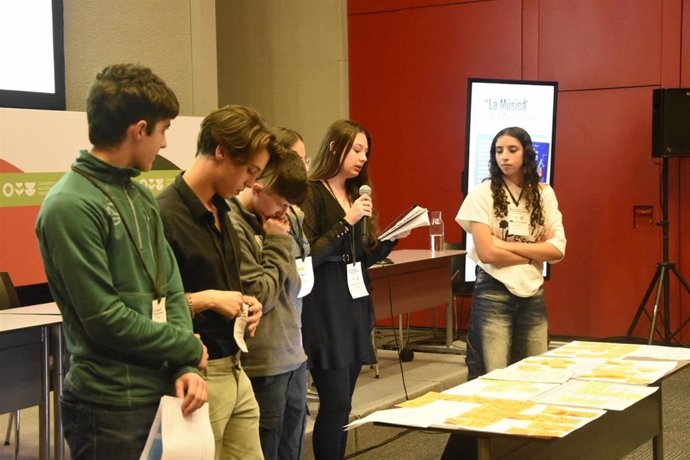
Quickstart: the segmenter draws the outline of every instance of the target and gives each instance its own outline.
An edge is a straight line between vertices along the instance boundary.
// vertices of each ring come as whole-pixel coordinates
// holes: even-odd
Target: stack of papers
[[[399,235],[416,228],[430,225],[428,210],[419,206],[415,205],[412,209],[394,222],[380,235],[379,240],[384,241],[395,239]]]

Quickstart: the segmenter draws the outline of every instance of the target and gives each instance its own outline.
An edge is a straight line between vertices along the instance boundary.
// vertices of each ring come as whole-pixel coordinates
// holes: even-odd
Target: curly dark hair
[[[98,73],[88,95],[86,107],[90,142],[97,147],[107,147],[116,146],[124,140],[128,126],[141,120],[147,121],[147,134],[151,135],[157,122],[167,119],[173,119],[179,114],[179,103],[174,93],[163,80],[148,68],[137,64],[115,64],[106,67]]]
[[[526,193],[527,205],[527,210],[531,211],[530,223],[532,226],[543,225],[545,220],[543,213],[543,203],[541,197],[539,185],[540,179],[537,170],[536,155],[530,135],[521,127],[509,127],[503,129],[496,134],[491,144],[490,153],[490,162],[489,166],[494,213],[495,217],[503,217],[507,215],[508,201],[505,190],[505,184],[503,174],[496,160],[496,143],[501,136],[509,136],[518,140],[523,148],[523,161],[522,170],[524,181],[523,187]]]

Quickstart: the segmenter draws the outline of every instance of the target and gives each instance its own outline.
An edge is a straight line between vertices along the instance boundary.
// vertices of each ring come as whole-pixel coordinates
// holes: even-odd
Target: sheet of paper
[[[636,358],[640,357],[649,358],[660,360],[690,361],[690,348],[682,347],[675,347],[652,345],[642,345],[633,354],[629,355]]]
[[[610,359],[608,360],[585,360],[589,367],[580,366],[575,372],[574,378],[585,380],[626,383],[636,385],[648,385],[654,383],[676,367],[678,362],[671,361],[635,360],[631,359],[617,360]]]
[[[393,239],[402,233],[422,226],[429,226],[430,224],[428,213],[428,210],[419,206],[416,206],[399,220],[395,222],[381,233],[378,240],[383,241]]]
[[[437,414],[432,413],[428,411],[422,411],[417,408],[396,408],[381,411],[377,411],[365,417],[352,422],[344,427],[348,430],[360,425],[367,423],[372,423],[376,422],[414,427],[427,428],[433,423],[443,419]]]
[[[557,386],[557,384],[549,383],[508,381],[478,378],[444,391],[443,394],[460,395],[476,395],[486,398],[523,400],[535,397],[540,394]]]
[[[474,395],[468,395],[430,392],[422,396],[401,404],[407,407],[405,418],[414,422],[404,423],[394,412],[389,415],[393,417],[388,423],[413,426],[409,423],[419,423],[423,420],[429,426],[454,429],[463,429],[496,433],[507,433],[527,436],[550,437],[562,437],[602,415],[606,411],[594,409],[578,409],[550,406],[527,401],[491,399]],[[501,384],[508,382],[494,381],[494,383]],[[525,382],[517,382],[519,386]],[[443,417],[442,421],[437,419]]]
[[[488,399],[480,396],[473,395],[453,394],[445,392],[442,393],[431,391],[419,397],[396,404],[397,407],[416,408],[424,406],[433,402],[443,400],[447,401],[477,404],[487,403]]]
[[[142,454],[139,460],[214,460],[215,444],[209,416],[209,409],[207,403],[188,416],[183,416],[181,408],[182,401],[179,397],[163,396]]]
[[[550,437],[562,437],[589,422],[603,415],[606,411],[595,409],[579,409],[546,405],[528,401],[502,400],[497,399],[493,400],[476,396],[459,395],[431,392],[402,404],[406,407],[375,412],[348,425],[346,430],[362,424],[374,422],[421,428],[433,427],[453,429],[460,429],[496,433],[507,433],[525,436]]]
[[[581,427],[603,415],[606,411],[594,409],[576,409],[553,406],[520,401],[497,400],[485,404],[447,419],[441,424],[433,427],[454,428],[462,428],[475,431],[510,434],[534,437],[562,437]]]
[[[532,399],[538,403],[615,410],[623,410],[658,390],[658,387],[649,387],[615,383],[578,380],[572,380]]]
[[[237,344],[241,351],[247,353],[248,349],[244,337],[247,323],[246,319],[248,314],[248,305],[243,303],[242,307],[242,311],[240,315],[236,316],[234,326],[233,336]]]
[[[514,381],[526,382],[549,383],[562,383],[568,381],[573,375],[573,371],[568,369],[563,369],[547,368],[539,366],[535,367],[524,368],[521,361],[503,369],[497,369],[486,374],[481,378],[488,379]]]
[[[616,343],[596,342],[574,341],[560,347],[549,351],[540,356],[557,356],[578,358],[620,359],[630,356],[640,348],[640,345]]]

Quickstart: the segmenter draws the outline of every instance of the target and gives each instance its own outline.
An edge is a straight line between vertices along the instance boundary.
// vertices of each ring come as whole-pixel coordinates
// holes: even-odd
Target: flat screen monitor
[[[65,110],[65,87],[63,21],[63,0],[0,0],[0,77],[0,107]]]
[[[537,156],[537,162],[541,177],[541,181],[553,185],[556,109],[558,86],[557,82],[551,82],[470,78],[468,84],[466,167],[463,184],[464,197],[475,187],[489,177],[490,145],[495,135],[504,128],[515,126],[523,128],[530,134]],[[465,269],[465,282],[472,283],[475,279],[475,263],[466,256]],[[466,234],[465,245],[468,253],[473,244],[471,234]],[[547,267],[543,273],[548,276]]]

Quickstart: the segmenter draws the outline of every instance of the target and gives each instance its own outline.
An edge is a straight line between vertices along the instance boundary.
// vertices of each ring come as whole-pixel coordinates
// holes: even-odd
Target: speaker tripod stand
[[[690,318],[686,319],[676,331],[671,332],[670,321],[670,279],[673,274],[690,295],[690,284],[686,281],[673,263],[669,261],[668,183],[668,157],[664,156],[662,160],[662,194],[661,198],[662,210],[662,219],[659,224],[662,228],[663,261],[657,263],[655,273],[639,306],[627,333],[627,337],[630,338],[642,314],[645,313],[651,320],[648,343],[652,344],[655,332],[659,333],[665,345],[670,345],[672,340],[690,320]],[[646,307],[655,286],[656,290],[655,301],[651,317],[647,312]],[[662,325],[663,329],[661,334],[656,327],[656,322],[660,312],[661,305]]]

